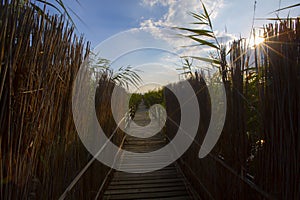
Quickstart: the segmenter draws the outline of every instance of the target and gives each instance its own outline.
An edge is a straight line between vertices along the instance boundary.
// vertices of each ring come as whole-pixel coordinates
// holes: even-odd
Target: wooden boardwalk
[[[113,175],[112,179],[104,193],[103,199],[161,199],[179,200],[180,199],[198,199],[181,172],[175,163],[174,163],[164,168],[156,171],[145,173],[128,173],[120,171],[116,171]],[[147,139],[135,137],[128,135],[126,137],[126,141],[123,148],[129,151],[138,152],[148,152],[156,150],[160,148],[166,144],[166,139],[162,133],[159,133]],[[138,171],[142,168],[146,168],[150,169],[156,164],[145,161],[142,166],[130,162],[130,156],[125,154],[121,156],[122,159],[121,168],[125,169],[128,168]],[[142,103],[136,113],[134,121],[139,125],[146,125],[151,121],[148,117],[147,110]],[[131,126],[129,131],[133,131],[135,135],[140,134],[146,136],[148,133],[139,132],[137,127]],[[163,159],[164,155],[161,155]],[[154,122],[153,126],[155,126]]]

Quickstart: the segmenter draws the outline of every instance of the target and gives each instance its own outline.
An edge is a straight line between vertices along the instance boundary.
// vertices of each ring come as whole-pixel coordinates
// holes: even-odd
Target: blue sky
[[[65,3],[69,7],[84,21],[85,25],[75,17],[73,17],[79,32],[84,34],[87,40],[91,41],[93,46],[95,46],[102,41],[117,33],[133,28],[139,28],[143,22],[148,20],[157,21],[164,18],[164,16],[173,11],[178,13],[178,16],[185,14],[189,11],[201,12],[199,0],[91,0],[79,1],[81,5],[79,5],[75,0],[66,0]],[[227,26],[227,32],[237,36],[241,35],[244,37],[248,37],[252,21],[254,0],[219,0],[211,1],[207,0],[206,3],[209,10],[213,12],[214,17],[213,22],[216,30],[223,31]],[[297,3],[297,0],[257,0],[256,17],[274,17],[274,14],[267,14],[279,7],[279,3],[281,2],[281,7]],[[185,19],[181,19],[174,17],[173,20],[177,20],[178,25],[184,25],[185,23],[192,22]],[[299,17],[300,13],[299,9],[292,9],[290,15]],[[259,26],[267,22],[262,21],[256,21],[255,24]],[[283,17],[287,16],[287,12],[282,12],[279,14]],[[176,25],[176,21],[169,20]],[[173,6],[174,10],[169,9]]]
[[[207,55],[208,49],[195,48],[185,49],[180,47],[191,44],[192,42],[175,36],[176,33],[169,31],[169,27],[179,26],[184,27],[190,27],[190,23],[195,21],[186,13],[191,12],[202,13],[201,5],[199,0],[91,0],[79,1],[80,4],[73,0],[64,0],[66,6],[73,10],[81,19],[84,23],[73,15],[73,18],[77,27],[77,33],[84,34],[86,41],[90,41],[91,45],[95,52],[112,61],[116,67],[123,65],[130,65],[134,67],[143,68],[147,73],[141,74],[144,80],[150,81],[151,77],[156,82],[163,84],[169,83],[171,80],[178,81],[178,75],[173,71],[181,65],[179,56],[186,55]],[[249,38],[254,10],[254,4],[255,0],[203,0],[209,12],[213,12],[211,16],[215,32],[219,38],[223,38],[223,42],[227,42],[236,38],[242,37]],[[275,14],[267,14],[279,8],[298,3],[296,0],[257,0],[255,18],[262,18],[275,17]],[[285,12],[280,12],[280,17],[286,17],[289,13],[291,17],[300,16],[300,9],[296,8]],[[141,47],[162,49],[161,53],[153,53],[156,51],[141,50]],[[255,20],[254,27],[260,27],[269,21]],[[151,75],[151,63],[153,64],[152,71]]]

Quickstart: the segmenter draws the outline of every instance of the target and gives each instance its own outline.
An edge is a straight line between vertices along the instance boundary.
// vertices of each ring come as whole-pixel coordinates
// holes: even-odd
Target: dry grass
[[[1,158],[0,163],[1,199],[57,199],[76,175],[88,161],[91,157],[80,142],[76,132],[72,117],[71,97],[75,77],[84,58],[89,52],[89,44],[85,44],[83,38],[75,36],[74,29],[65,23],[62,17],[48,15],[46,20],[44,16],[36,14],[31,7],[18,5],[18,1],[0,1],[0,38],[0,58],[1,62],[0,79],[0,100],[1,104],[0,127],[0,154]],[[78,183],[72,191],[69,197],[79,199],[92,198],[96,193],[109,168],[95,161],[90,169]],[[104,130],[109,132],[113,127],[112,116],[108,114],[105,118],[98,119],[108,125]],[[97,108],[102,111],[109,108],[102,102],[107,102],[109,95],[99,93],[102,97],[102,101],[98,101]],[[99,88],[104,87],[107,91],[111,91],[111,86],[99,83]],[[118,144],[123,134],[119,134],[115,140]]]
[[[203,198],[212,199],[300,199],[300,184],[299,180],[300,168],[300,146],[299,142],[300,118],[299,112],[300,108],[300,56],[299,52],[300,30],[299,18],[293,20],[283,21],[279,24],[268,25],[265,30],[266,41],[251,51],[242,40],[233,43],[230,55],[230,66],[227,66],[226,77],[222,73],[227,95],[227,115],[225,125],[220,139],[214,149],[206,158],[199,160],[198,153],[209,123],[210,115],[210,103],[207,89],[203,78],[204,74],[195,76],[190,81],[197,95],[201,112],[201,120],[199,124],[199,132],[193,144],[180,160],[184,171]],[[165,93],[168,116],[180,125],[180,113],[174,96],[166,90]],[[167,120],[167,132],[172,139],[178,128],[172,121]]]

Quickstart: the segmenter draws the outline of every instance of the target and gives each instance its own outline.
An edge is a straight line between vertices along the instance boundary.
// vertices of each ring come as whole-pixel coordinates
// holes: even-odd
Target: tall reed
[[[299,52],[300,44],[300,28],[299,19],[292,19],[265,26],[265,42],[254,49],[249,49],[243,40],[232,42],[228,65],[224,68],[227,75],[222,74],[227,96],[227,113],[225,125],[218,143],[209,155],[203,159],[198,159],[198,153],[209,124],[210,114],[210,97],[203,78],[206,74],[197,72],[190,81],[194,89],[198,99],[201,112],[201,119],[199,123],[199,131],[193,144],[180,160],[184,172],[203,198],[212,199],[300,199],[300,192],[299,172],[300,168],[299,129],[300,123],[299,119],[300,101],[299,77],[300,71],[300,56]],[[180,120],[180,109],[175,96],[166,89],[165,94],[168,117],[166,132],[172,138],[177,131]],[[171,87],[177,87],[184,92],[184,90],[175,84]],[[219,63],[227,63],[226,59]]]
[[[0,119],[0,150],[0,174],[1,186],[0,193],[1,199],[57,199],[67,187],[92,156],[86,150],[77,136],[72,116],[72,91],[76,75],[83,60],[89,53],[89,43],[85,44],[83,37],[79,37],[74,34],[74,28],[70,27],[61,16],[41,15],[29,5],[20,6],[20,1],[0,1],[0,49],[0,59],[1,63],[0,78],[0,106],[1,110]],[[68,198],[85,199],[94,197],[109,169],[99,162],[95,162],[69,194]],[[110,122],[105,129],[108,133],[114,126],[111,115],[107,115],[104,119],[98,119],[104,123]],[[96,107],[102,111],[110,109],[100,100]],[[111,87],[104,84],[99,84],[99,88],[105,88],[109,91]],[[106,101],[110,99],[109,95],[98,93]],[[121,132],[115,140],[120,144]],[[87,119],[83,119],[83,123],[88,123]],[[104,80],[107,84],[110,80]]]

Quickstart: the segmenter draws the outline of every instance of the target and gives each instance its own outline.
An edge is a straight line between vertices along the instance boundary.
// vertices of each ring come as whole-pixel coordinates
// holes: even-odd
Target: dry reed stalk
[[[74,81],[79,68],[85,57],[89,52],[89,44],[85,45],[82,37],[77,37],[74,33],[74,29],[68,26],[62,17],[48,15],[47,19],[43,16],[37,14],[31,7],[26,5],[20,6],[19,1],[1,1],[0,6],[1,19],[0,24],[0,58],[1,62],[0,77],[0,92],[1,112],[0,116],[1,130],[0,142],[1,152],[0,172],[1,188],[1,199],[20,199],[24,198],[39,199],[56,199],[61,194],[81,168],[87,163],[90,156],[79,140],[73,123],[71,101]],[[76,197],[76,199],[85,199],[90,190],[97,190],[109,168],[101,164],[95,163],[71,193],[70,197]],[[114,126],[109,117],[102,120],[110,123],[105,131],[111,130]],[[81,123],[88,123],[84,118]],[[121,137],[122,133],[117,136]]]
[[[208,100],[207,89],[200,89],[206,87],[201,78],[195,83],[190,80],[194,87],[195,91],[202,91],[197,95],[201,112],[201,118],[199,132],[194,143],[181,159],[180,163],[186,174],[197,189],[202,197],[218,199],[300,199],[300,184],[299,180],[300,168],[300,146],[299,142],[300,118],[300,57],[300,19],[292,19],[273,25],[268,25],[265,30],[266,42],[252,50],[247,49],[243,41],[233,42],[230,56],[231,62],[226,78],[225,85],[227,97],[227,119],[220,140],[211,153],[205,158],[201,160],[197,159],[198,152],[208,125],[206,119],[210,119],[210,104]],[[167,134],[172,138],[179,128],[172,121],[180,124],[180,112],[174,112],[179,106],[170,92],[165,91],[167,113],[171,120],[167,120]],[[253,64],[249,63],[253,59]]]

